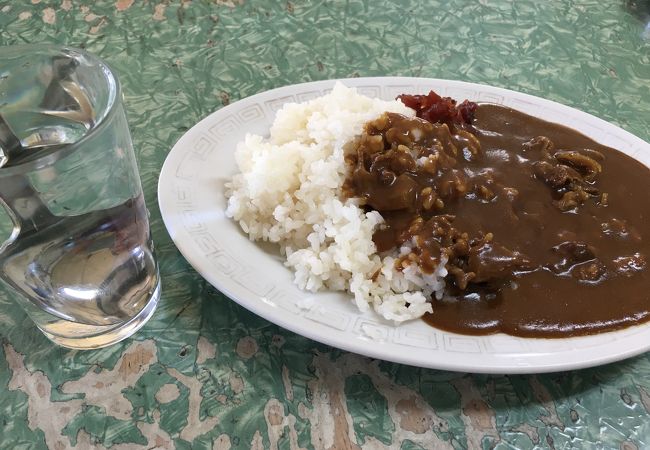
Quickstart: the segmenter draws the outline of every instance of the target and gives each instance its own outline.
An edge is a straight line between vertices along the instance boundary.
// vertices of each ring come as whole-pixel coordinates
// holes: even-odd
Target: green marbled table
[[[12,292],[0,290],[0,448],[225,449],[362,448],[366,449],[473,448],[650,448],[650,359],[649,355],[594,369],[535,376],[489,376],[426,370],[373,360],[327,347],[286,331],[242,309],[208,284],[192,270],[175,248],[162,223],[156,200],[156,185],[161,165],[174,142],[198,120],[230,102],[271,88],[311,80],[353,76],[398,75],[458,79],[509,88],[559,101],[613,122],[644,139],[650,140],[650,31],[645,31],[650,9],[645,0],[468,1],[260,1],[242,0],[148,1],[0,1],[0,44],[56,42],[85,48],[108,61],[121,78],[163,278],[163,294],[159,308],[150,323],[130,340],[100,351],[80,352],[55,347],[46,340],[12,301]]]

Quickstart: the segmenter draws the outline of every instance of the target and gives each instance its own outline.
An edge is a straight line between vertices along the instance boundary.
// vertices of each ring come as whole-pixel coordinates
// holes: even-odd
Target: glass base
[[[39,326],[39,328],[47,338],[56,344],[68,348],[82,350],[91,350],[109,346],[119,342],[131,336],[146,324],[155,311],[161,294],[161,281],[159,278],[157,285],[153,293],[146,306],[137,315],[127,322],[107,331],[103,329],[94,335],[87,335],[76,337],[64,337],[49,333]]]

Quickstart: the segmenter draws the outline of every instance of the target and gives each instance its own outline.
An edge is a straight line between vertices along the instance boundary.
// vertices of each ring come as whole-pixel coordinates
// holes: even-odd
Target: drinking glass
[[[0,248],[0,278],[14,290],[16,299],[38,327],[52,342],[67,347],[81,349],[99,348],[115,343],[135,333],[153,314],[160,296],[160,279],[149,228],[149,221],[117,77],[103,61],[80,49],[42,45],[0,46],[0,201],[11,218],[13,229],[9,238]]]

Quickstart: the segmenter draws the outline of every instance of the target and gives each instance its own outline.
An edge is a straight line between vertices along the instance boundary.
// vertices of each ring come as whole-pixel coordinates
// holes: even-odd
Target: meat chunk
[[[578,151],[557,151],[553,156],[561,163],[572,167],[576,170],[588,181],[593,181],[598,174],[602,171],[602,167],[600,163],[590,156],[588,156]]]
[[[587,263],[582,264],[575,266],[571,271],[572,276],[582,282],[596,283],[602,280],[606,276],[607,270],[606,266],[598,260],[594,260]]]
[[[555,190],[560,190],[565,188],[574,183],[582,181],[581,175],[574,169],[568,166],[561,164],[553,164],[547,161],[538,161],[533,164],[534,172],[537,177],[543,181],[550,187]]]
[[[535,177],[543,182],[550,188],[555,198],[554,205],[562,211],[566,212],[575,210],[590,198],[599,196],[601,206],[607,206],[607,194],[601,195],[599,191],[594,185],[597,175],[602,172],[602,154],[592,150],[562,150],[554,151],[553,143],[542,135],[523,144],[523,150],[528,153],[532,153],[533,162],[531,163]]]
[[[550,269],[557,274],[568,273],[575,265],[596,259],[595,249],[591,246],[584,242],[576,241],[566,241],[552,248],[553,252],[561,257],[560,261],[550,266]]]
[[[626,277],[630,277],[639,272],[645,269],[647,263],[645,257],[638,252],[630,256],[622,256],[617,258],[613,261],[614,263],[616,272]]]
[[[475,274],[472,280],[474,282],[483,282],[511,278],[514,272],[532,269],[531,262],[526,256],[516,251],[513,251],[493,242],[485,242],[478,246],[472,246],[469,252],[468,265],[468,269]]]

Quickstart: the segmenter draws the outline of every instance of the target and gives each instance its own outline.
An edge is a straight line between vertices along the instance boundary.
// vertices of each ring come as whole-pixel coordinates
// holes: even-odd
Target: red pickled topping
[[[426,95],[412,95],[402,94],[397,97],[404,105],[413,109],[416,111],[416,116],[433,123],[446,123],[450,124],[459,123],[465,123],[469,124],[473,121],[475,112],[478,106],[477,103],[465,100],[459,106],[455,100],[449,97],[442,97],[432,90]]]

